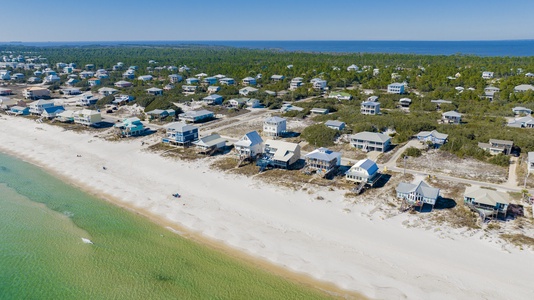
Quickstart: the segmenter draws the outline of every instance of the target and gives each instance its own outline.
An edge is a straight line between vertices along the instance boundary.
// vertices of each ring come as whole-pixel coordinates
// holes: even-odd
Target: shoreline
[[[181,232],[191,232],[200,238],[200,243],[211,241],[239,257],[243,254],[255,262],[273,265],[284,273],[297,274],[297,278],[311,278],[310,287],[325,281],[343,291],[356,291],[370,298],[448,299],[453,298],[485,299],[528,298],[532,290],[529,278],[534,278],[534,271],[523,268],[525,262],[532,259],[532,252],[505,245],[487,238],[484,232],[455,229],[441,225],[436,228],[407,227],[404,223],[417,220],[417,215],[401,214],[389,218],[380,213],[379,203],[351,203],[345,199],[343,191],[330,191],[326,188],[314,187],[306,191],[294,191],[263,183],[259,180],[220,172],[209,168],[210,159],[187,162],[165,158],[153,153],[141,151],[140,139],[109,142],[96,137],[94,132],[82,133],[63,131],[60,127],[36,123],[23,118],[8,117],[0,119],[0,148],[36,165],[71,182],[95,196],[104,195],[106,200],[135,211],[163,222],[162,226],[176,228]],[[182,196],[181,200],[172,199],[170,194],[178,190]],[[323,201],[315,200],[317,195],[323,197]]]
[[[4,148],[0,144],[0,152],[33,165],[68,184],[73,186],[87,194],[109,203],[127,211],[133,214],[139,215],[153,223],[166,229],[172,233],[203,246],[219,252],[233,259],[239,260],[249,265],[289,281],[303,286],[310,289],[314,289],[336,298],[351,299],[369,299],[354,291],[343,289],[331,282],[318,280],[307,274],[295,272],[288,269],[234,248],[221,241],[202,235],[202,233],[196,232],[148,211],[142,208],[136,207],[118,198],[75,181],[71,178],[45,165],[40,161],[27,156],[18,154],[11,150]]]

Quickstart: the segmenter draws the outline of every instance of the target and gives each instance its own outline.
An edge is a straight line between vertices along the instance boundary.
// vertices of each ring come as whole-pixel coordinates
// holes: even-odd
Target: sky
[[[79,1],[54,0],[50,1],[36,0],[12,0],[2,4],[2,20],[4,25],[0,31],[0,41],[44,42],[49,41],[162,41],[229,40],[499,40],[534,39],[534,0],[403,0],[269,0],[230,0],[226,1],[204,0],[154,0],[146,1],[124,0],[101,0]]]

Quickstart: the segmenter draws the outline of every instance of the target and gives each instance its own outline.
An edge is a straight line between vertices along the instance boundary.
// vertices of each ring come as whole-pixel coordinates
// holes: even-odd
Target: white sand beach
[[[359,292],[368,297],[380,299],[531,299],[534,292],[534,251],[503,244],[483,237],[485,233],[441,227],[441,232],[419,228],[408,228],[402,224],[410,216],[402,214],[389,218],[370,213],[374,206],[346,203],[342,191],[317,190],[315,194],[263,184],[258,180],[211,170],[207,159],[189,162],[165,158],[142,149],[140,140],[110,142],[94,137],[95,133],[79,133],[21,118],[0,116],[0,150],[12,154],[69,178],[75,184],[86,186],[98,193],[119,199],[129,206],[145,210],[189,230],[298,273],[307,274],[316,279],[332,283],[343,289]],[[177,192],[183,196],[178,200],[170,195]],[[316,200],[316,196],[322,196],[325,200]]]

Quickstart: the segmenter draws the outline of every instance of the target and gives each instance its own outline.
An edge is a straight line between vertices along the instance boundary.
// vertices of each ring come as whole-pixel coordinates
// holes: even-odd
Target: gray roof
[[[365,101],[367,102],[362,102],[361,105],[364,106],[372,106],[377,107],[375,106],[380,106],[380,103],[378,102]]]
[[[417,137],[425,137],[432,136],[439,139],[447,139],[449,135],[440,133],[438,131],[434,130],[432,131],[423,131],[417,134]]]
[[[389,136],[381,133],[369,132],[361,132],[351,136],[351,139],[356,139],[368,141],[379,142],[383,143],[391,139]]]
[[[190,111],[185,112],[181,114],[180,113],[180,117],[196,117],[206,115],[213,114],[213,112],[207,110],[203,110],[195,111],[190,110]]]
[[[534,117],[530,116],[525,116],[527,117],[518,118],[508,123],[507,126],[511,127],[515,127],[520,128],[527,125],[528,124],[534,124]]]
[[[345,125],[345,123],[340,121],[334,120],[329,120],[325,122],[325,125],[328,126],[340,127]]]
[[[445,103],[450,104],[453,102],[451,101],[439,99],[437,100],[431,100],[432,103],[445,104]]]
[[[271,117],[270,117],[264,120],[264,122],[277,123],[284,122],[287,120],[285,119],[277,116],[273,116]]]
[[[330,161],[335,158],[341,157],[341,153],[339,152],[335,152],[326,148],[322,147],[321,147],[305,155],[306,158],[314,159],[324,161]]]
[[[464,193],[464,197],[470,198],[474,198],[475,202],[489,205],[494,206],[498,204],[498,203],[503,204],[509,204],[509,195],[506,193],[500,192],[493,190],[476,187],[468,187]]]
[[[446,117],[462,118],[460,117],[463,116],[459,113],[455,111],[449,111],[442,114],[442,115]]]
[[[223,97],[219,95],[215,94],[211,95],[210,95],[203,98],[203,100],[212,100],[223,99]]]
[[[514,113],[518,111],[520,112],[524,111],[528,111],[530,114],[532,111],[532,110],[528,108],[522,107],[515,107],[512,109]]]
[[[223,138],[218,134],[211,134],[211,135],[200,138],[199,139],[198,141],[194,142],[195,145],[199,145],[207,147],[211,147],[223,142],[225,142],[228,140],[224,138]]]
[[[263,141],[257,131],[251,131],[244,135],[240,140],[233,144],[236,146],[240,146],[249,147],[254,145],[261,144]]]
[[[534,86],[529,84],[522,84],[520,85],[519,85],[515,87],[514,88],[515,91],[523,91],[534,90]]]
[[[180,122],[175,122],[171,123],[164,127],[169,131],[173,131],[182,132],[190,131],[196,129],[198,129],[198,127],[184,123]]]
[[[416,192],[416,193],[421,195],[426,198],[435,199],[437,199],[439,195],[440,190],[435,188],[431,187],[423,181],[421,181],[418,185],[407,183],[402,182],[396,187],[396,191],[400,193],[409,193]]]

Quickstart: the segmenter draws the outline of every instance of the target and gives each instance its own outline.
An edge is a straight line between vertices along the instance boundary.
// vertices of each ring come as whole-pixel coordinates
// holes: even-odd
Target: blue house
[[[182,146],[186,146],[191,144],[198,139],[198,127],[180,122],[175,122],[166,126],[166,136],[162,140],[163,143],[173,145]]]
[[[188,85],[197,84],[199,83],[199,79],[197,78],[188,78],[187,77],[186,82]]]
[[[202,80],[202,83],[210,85],[213,85],[217,83],[217,78],[213,77],[207,77]]]
[[[126,137],[139,135],[143,133],[145,128],[144,127],[139,118],[135,117],[131,118],[127,118],[125,119],[120,123],[117,124],[113,127],[117,128],[122,136]]]
[[[449,135],[440,133],[435,130],[431,131],[423,131],[417,134],[417,139],[422,142],[430,142],[434,145],[433,146],[437,148],[444,144],[447,140],[448,136]]]
[[[11,106],[9,113],[15,115],[28,115],[30,114],[29,107],[13,106],[12,108]]]
[[[222,104],[223,100],[223,97],[219,95],[215,94],[212,94],[202,99],[204,103],[205,103],[208,105],[218,105]]]

